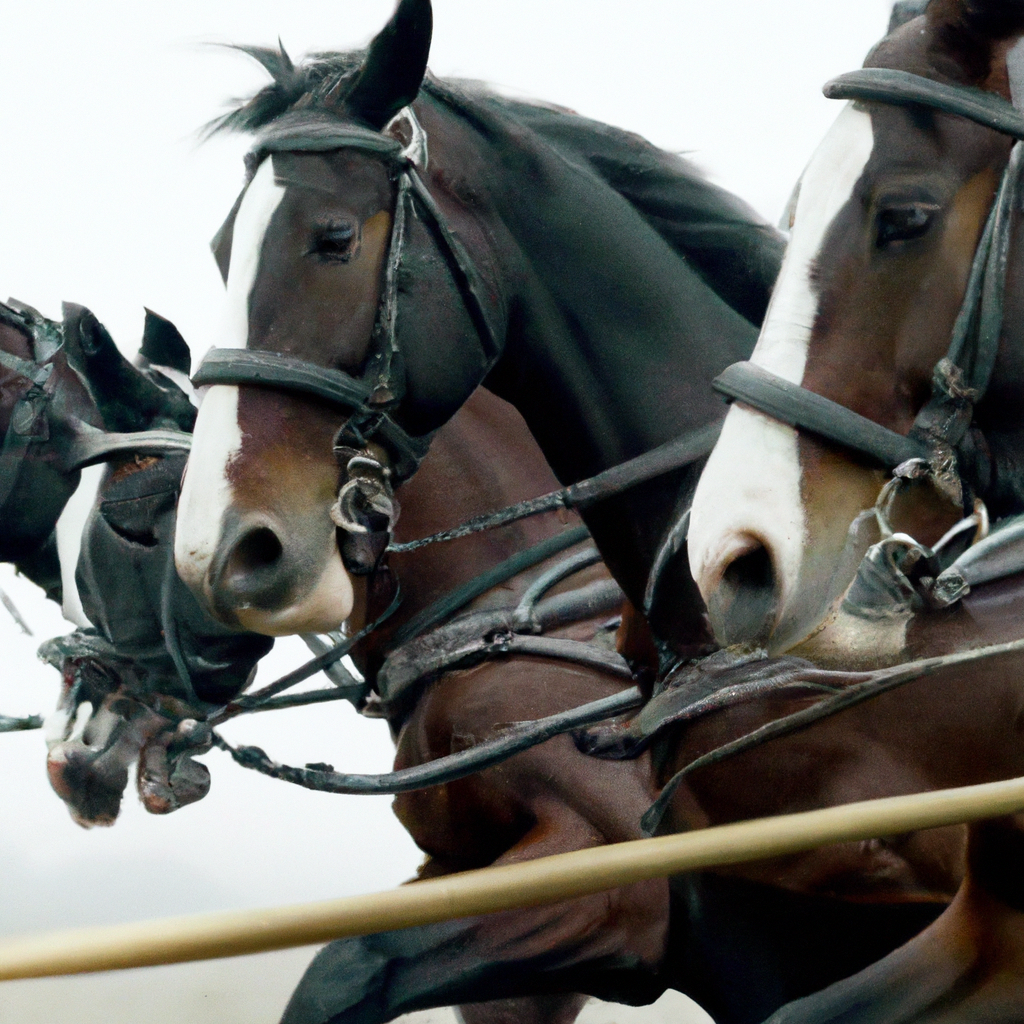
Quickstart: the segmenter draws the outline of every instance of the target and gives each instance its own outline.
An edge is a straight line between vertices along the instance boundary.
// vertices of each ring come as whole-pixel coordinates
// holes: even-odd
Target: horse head
[[[689,534],[690,563],[720,640],[784,651],[812,635],[829,619],[877,532],[861,511],[874,505],[890,471],[911,453],[925,470],[912,474],[889,509],[892,529],[931,545],[970,510],[975,496],[1007,505],[989,445],[989,424],[1008,432],[1021,407],[1005,384],[1022,378],[1005,344],[984,357],[985,297],[980,315],[969,298],[973,290],[989,291],[977,271],[992,241],[1001,203],[1018,176],[1008,165],[1018,114],[1010,106],[1015,47],[1024,29],[1024,4],[984,0],[932,0],[925,12],[894,19],[894,30],[871,52],[863,70],[836,80],[825,91],[838,98],[852,98],[810,160],[792,205],[791,241],[751,363],[695,495]],[[756,376],[758,387],[786,394],[782,410],[762,403],[748,383]],[[887,460],[878,445],[854,437],[879,435],[897,453]],[[794,394],[804,401],[800,413],[787,403]]]
[[[409,109],[422,84],[430,42],[431,14],[429,0],[404,0],[364,55],[332,55],[295,66],[283,52],[252,50],[276,81],[219,126],[260,130],[250,161],[250,180],[214,244],[226,285],[226,316],[219,346],[201,369],[196,382],[210,385],[203,398],[179,509],[175,555],[180,575],[221,621],[270,634],[331,630],[350,615],[355,597],[352,576],[372,570],[397,513],[390,486],[413,471],[433,431],[463,403],[486,371],[473,320],[457,301],[455,318],[441,304],[459,284],[423,221],[405,214],[426,154],[418,124]],[[429,346],[410,342],[411,324],[429,325]],[[399,262],[427,271],[414,282],[399,275]],[[238,375],[240,357],[250,372]]]
[[[0,534],[0,560],[15,562],[50,591],[59,587],[58,578],[42,564],[50,559],[39,555],[46,547],[62,510],[79,484],[81,466],[88,461],[88,442],[105,432],[132,432],[159,426],[188,431],[195,417],[187,396],[169,379],[176,374],[188,375],[188,350],[170,322],[148,311],[141,361],[145,366],[137,368],[120,353],[107,331],[85,307],[65,304],[63,324],[51,321],[25,305],[0,305]]]

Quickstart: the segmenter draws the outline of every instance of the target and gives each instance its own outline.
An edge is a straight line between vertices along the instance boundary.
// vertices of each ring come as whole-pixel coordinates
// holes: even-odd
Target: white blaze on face
[[[688,543],[691,571],[706,601],[722,582],[723,572],[734,559],[759,542],[769,553],[779,590],[777,610],[781,618],[798,583],[805,542],[805,518],[802,506],[796,430],[737,404],[728,413],[719,440],[698,485],[692,506]],[[845,107],[806,169],[798,195],[792,235],[760,336],[750,361],[795,384],[802,383],[812,329],[817,315],[818,297],[811,278],[815,261],[831,224],[850,198],[873,149],[871,117],[851,104]]]
[[[202,588],[220,536],[223,515],[233,502],[231,486],[227,477],[227,467],[240,450],[242,439],[238,418],[238,387],[215,384],[203,396],[194,430],[194,438],[178,506],[175,542],[175,561],[181,578],[194,589]],[[224,322],[218,340],[219,347],[247,348],[249,327],[249,300],[258,271],[263,242],[272,217],[286,190],[275,182],[272,159],[266,158],[248,187],[238,210],[233,230]]]

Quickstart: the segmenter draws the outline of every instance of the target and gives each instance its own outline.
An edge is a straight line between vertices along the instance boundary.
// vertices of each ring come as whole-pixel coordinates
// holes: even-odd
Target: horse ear
[[[396,11],[386,26],[372,41],[355,83],[344,98],[348,112],[378,130],[384,127],[399,111],[413,102],[419,92],[426,69],[432,34],[432,10],[430,0],[400,0]]]
[[[1011,44],[1024,34],[1024,0],[930,0],[926,14],[933,38],[932,49],[938,70],[958,80],[1007,95],[1009,88],[1006,74],[1005,55]],[[951,59],[956,68],[951,69],[948,64]]]
[[[87,308],[65,302],[63,324],[64,348],[69,363],[85,381],[96,403],[106,429],[113,431],[135,431],[147,429],[156,421],[174,421],[189,430],[194,413],[186,396],[175,389],[166,392],[124,357],[105,328]]]
[[[191,369],[191,355],[188,345],[172,322],[146,308],[141,354],[152,364],[168,367],[188,375]]]

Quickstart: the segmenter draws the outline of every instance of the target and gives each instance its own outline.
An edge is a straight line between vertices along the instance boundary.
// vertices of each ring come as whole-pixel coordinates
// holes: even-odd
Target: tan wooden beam
[[[94,972],[226,957],[322,943],[329,940],[562,901],[657,877],[796,853],[832,843],[861,840],[1001,816],[1024,810],[1024,778],[989,784],[882,799],[583,850],[516,864],[482,869],[361,896],[263,910],[216,913],[27,936],[0,943],[0,980]]]

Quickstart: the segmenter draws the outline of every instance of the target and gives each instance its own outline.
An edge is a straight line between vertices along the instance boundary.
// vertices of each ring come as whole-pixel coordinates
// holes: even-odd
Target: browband
[[[828,99],[874,101],[898,105],[920,105],[965,118],[1018,140],[1024,140],[1024,116],[1009,102],[996,94],[975,87],[945,84],[906,71],[878,68],[861,68],[828,81],[822,89]]]
[[[403,162],[403,144],[399,139],[341,120],[323,109],[291,110],[268,124],[256,137],[256,141],[249,154],[249,159],[260,160],[271,152],[327,152],[345,148],[352,148],[371,153],[397,164]]]

